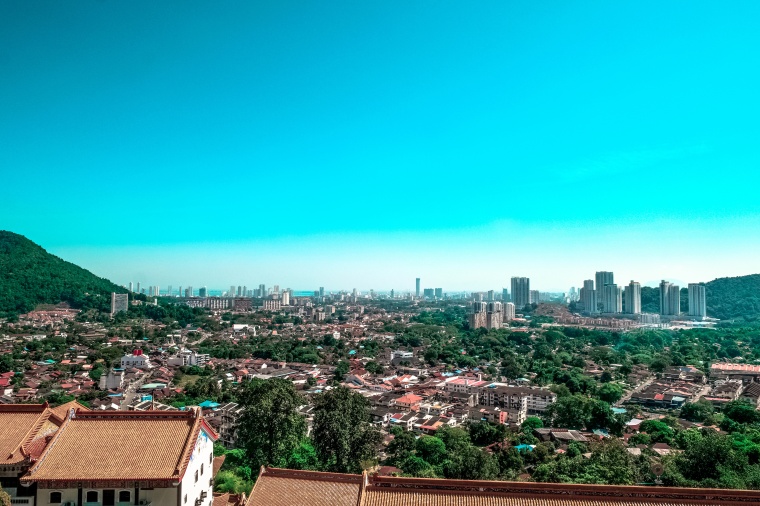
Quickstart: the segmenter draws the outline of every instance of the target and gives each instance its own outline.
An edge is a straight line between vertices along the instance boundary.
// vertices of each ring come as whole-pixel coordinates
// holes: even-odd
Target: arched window
[[[97,503],[98,501],[98,491],[94,491],[90,490],[92,491],[87,491],[86,496],[86,502],[89,503]]]
[[[50,504],[60,504],[62,501],[62,493],[60,492],[55,491],[50,493],[50,501],[49,499]]]
[[[195,472],[195,482],[198,482],[199,475],[197,469]]]
[[[120,492],[119,490],[118,502],[123,503],[130,503],[131,501],[131,492],[127,490],[121,490]]]

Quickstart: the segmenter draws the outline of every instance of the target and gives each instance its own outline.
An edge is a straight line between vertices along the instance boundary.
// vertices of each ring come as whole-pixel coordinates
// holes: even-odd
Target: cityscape
[[[6,0],[0,2],[0,407],[0,506],[760,506],[760,189],[759,2],[672,2],[362,1]]]

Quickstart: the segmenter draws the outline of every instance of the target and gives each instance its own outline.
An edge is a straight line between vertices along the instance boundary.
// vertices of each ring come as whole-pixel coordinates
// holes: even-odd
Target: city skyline
[[[180,9],[166,2],[30,2],[11,0],[0,4],[1,95],[9,98],[0,112],[0,167],[8,193],[0,211],[0,227],[26,236],[56,254],[122,284],[140,278],[163,286],[184,279],[215,287],[240,278],[292,285],[407,289],[416,275],[451,290],[506,285],[512,275],[526,275],[542,290],[563,290],[603,267],[648,284],[666,278],[686,283],[758,272],[750,253],[760,248],[760,211],[756,202],[760,100],[760,72],[747,50],[760,44],[754,20],[760,17],[760,3],[738,2],[729,9],[711,2],[545,5],[490,1],[473,8],[451,1],[424,4],[337,1],[317,4],[230,2],[220,9],[190,0]]]

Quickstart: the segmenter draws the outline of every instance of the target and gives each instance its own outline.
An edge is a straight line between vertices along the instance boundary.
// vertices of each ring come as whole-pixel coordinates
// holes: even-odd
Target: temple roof
[[[45,444],[44,435],[56,431],[60,422],[58,419],[50,420],[53,415],[47,404],[9,404],[0,406],[0,465],[18,464],[31,459],[33,453],[39,453],[39,447]]]
[[[362,476],[358,475],[289,470],[273,468],[263,468],[248,500],[246,506],[357,506],[362,485]]]
[[[50,484],[80,481],[165,481],[174,484],[180,482],[190,460],[195,443],[199,437],[210,437],[213,441],[218,437],[204,421],[199,411],[125,412],[112,411],[100,412],[78,410],[73,418],[66,420],[31,470],[22,478],[22,482],[44,482]]]

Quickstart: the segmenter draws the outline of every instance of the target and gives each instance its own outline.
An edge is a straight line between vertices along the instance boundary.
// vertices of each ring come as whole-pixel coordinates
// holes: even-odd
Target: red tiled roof
[[[359,500],[359,496],[362,485],[362,476],[358,475],[287,470],[272,468],[263,468],[248,500],[246,506],[356,506]]]

